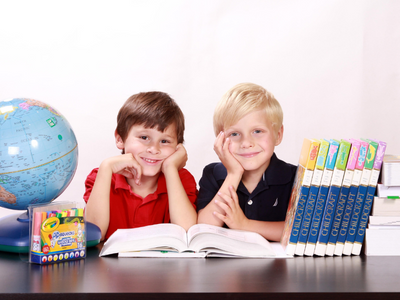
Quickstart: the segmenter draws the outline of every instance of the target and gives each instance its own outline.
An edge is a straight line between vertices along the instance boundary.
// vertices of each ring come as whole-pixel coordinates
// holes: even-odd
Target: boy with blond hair
[[[184,137],[184,116],[178,105],[168,94],[160,92],[148,92],[133,95],[127,100],[118,113],[115,140],[117,148],[123,151],[121,155],[105,159],[99,166],[90,173],[85,182],[86,219],[99,227],[102,234],[102,240],[107,239],[115,231],[120,228],[132,228],[161,223],[174,223],[181,226],[186,230],[196,223],[197,216],[195,203],[197,195],[196,183],[194,178],[184,167],[187,160],[187,154],[183,145]]]
[[[285,218],[296,170],[296,166],[284,162],[278,159],[274,152],[274,148],[281,143],[283,136],[283,113],[280,105],[273,95],[260,86],[252,83],[243,83],[235,86],[226,93],[217,105],[214,114],[214,130],[217,137],[214,144],[214,150],[222,163],[212,163],[205,167],[199,183],[200,187],[197,203],[198,215],[198,223],[204,223],[219,226],[228,226],[229,228],[257,232],[269,240],[279,241],[283,231]]]

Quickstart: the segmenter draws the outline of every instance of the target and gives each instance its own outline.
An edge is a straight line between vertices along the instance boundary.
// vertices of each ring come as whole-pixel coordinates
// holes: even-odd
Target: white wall
[[[363,137],[380,139],[388,142],[387,153],[400,154],[398,123],[400,87],[400,1],[257,1],[253,0],[223,1],[136,1],[0,1],[0,99],[23,97],[36,99],[52,105],[66,117],[73,127],[79,143],[79,163],[77,172],[70,186],[57,200],[82,202],[86,175],[105,158],[120,153],[115,146],[113,134],[116,124],[116,115],[120,107],[129,96],[142,91],[159,90],[169,93],[179,104],[186,116],[186,146],[189,156],[187,167],[199,181],[204,166],[218,159],[212,150],[214,139],[212,125],[212,117],[215,104],[228,89],[239,82],[252,82],[262,85],[274,94],[283,106],[285,131],[283,143],[276,149],[278,157],[294,164],[297,162],[303,138],[339,138]],[[11,212],[0,208],[0,216]]]

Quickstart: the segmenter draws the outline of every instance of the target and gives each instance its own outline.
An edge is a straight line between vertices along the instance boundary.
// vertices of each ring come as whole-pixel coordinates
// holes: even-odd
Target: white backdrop
[[[229,88],[240,82],[253,82],[263,86],[274,94],[283,107],[285,132],[282,144],[275,149],[278,157],[294,164],[297,162],[303,138],[375,138],[388,142],[387,153],[400,154],[398,115],[400,107],[400,1],[258,1],[254,0],[141,1],[0,1],[0,99],[23,97],[36,99],[52,105],[68,119],[74,130],[79,144],[79,162],[77,172],[70,186],[56,201],[68,201],[83,202],[84,181],[88,173],[105,158],[120,154],[113,141],[117,111],[130,95],[143,91],[158,90],[169,93],[180,105],[186,117],[185,145],[189,155],[187,166],[198,182],[205,164],[218,160],[212,149],[214,140],[212,125],[212,115],[216,103]],[[13,212],[0,207],[0,216]]]

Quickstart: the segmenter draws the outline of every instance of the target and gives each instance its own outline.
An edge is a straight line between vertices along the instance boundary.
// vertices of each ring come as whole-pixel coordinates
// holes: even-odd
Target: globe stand
[[[29,223],[29,214],[28,210],[21,214],[15,214],[4,217],[0,219],[0,251],[8,252],[21,253],[28,253],[30,248]],[[99,244],[101,237],[101,232],[99,228],[92,223],[86,221],[86,246],[91,247]]]
[[[20,253],[29,253],[29,218],[28,211],[21,214],[15,214],[4,217],[0,219],[0,251]]]

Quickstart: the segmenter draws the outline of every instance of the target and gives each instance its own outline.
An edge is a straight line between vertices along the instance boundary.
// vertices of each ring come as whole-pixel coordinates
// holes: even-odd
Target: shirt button
[[[252,205],[253,203],[254,202],[250,199],[247,203],[249,204],[247,205]]]

